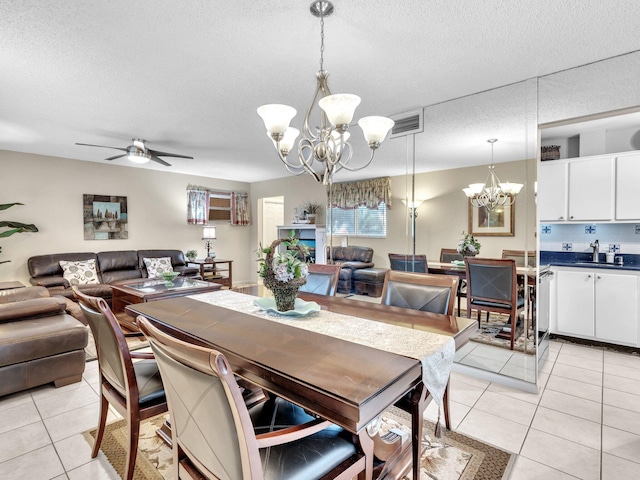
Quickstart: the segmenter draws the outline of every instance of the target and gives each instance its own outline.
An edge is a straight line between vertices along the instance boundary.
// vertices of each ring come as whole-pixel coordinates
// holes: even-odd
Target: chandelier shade
[[[468,198],[471,205],[477,208],[485,208],[491,212],[498,207],[512,205],[523,186],[522,184],[507,182],[501,182],[495,173],[494,160],[494,145],[498,139],[490,139],[486,141],[491,144],[492,151],[491,158],[490,171],[485,183],[478,183],[470,184],[467,188],[463,188],[463,191]]]
[[[256,111],[262,119],[280,159],[288,171],[295,174],[309,173],[319,182],[326,184],[332,183],[333,175],[342,169],[353,171],[360,170],[368,166],[373,160],[375,151],[385,139],[388,132],[394,125],[393,120],[385,117],[365,117],[358,122],[371,151],[369,160],[357,167],[350,164],[353,152],[349,139],[350,135],[348,131],[355,115],[355,111],[361,101],[360,96],[344,93],[332,94],[327,83],[328,74],[323,68],[324,40],[324,18],[333,13],[334,8],[330,1],[314,1],[309,8],[313,15],[320,18],[321,35],[320,68],[316,75],[316,87],[313,100],[306,112],[301,131],[289,126],[296,113],[295,109],[285,105],[277,104],[263,105]],[[298,135],[301,137],[297,143],[297,158],[290,158],[290,154],[295,148]],[[316,121],[311,120],[315,109],[321,114]]]

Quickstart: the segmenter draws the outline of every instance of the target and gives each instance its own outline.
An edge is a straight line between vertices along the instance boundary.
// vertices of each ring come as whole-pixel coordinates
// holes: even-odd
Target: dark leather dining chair
[[[471,258],[467,257],[465,260],[467,272],[467,317],[471,319],[471,311],[476,309],[478,317],[478,327],[481,328],[481,312],[508,314],[510,323],[510,349],[513,351],[517,330],[518,313],[525,307],[525,299],[519,293],[517,283],[516,265],[513,259],[491,259]]]
[[[381,304],[448,315],[452,315],[454,308],[454,300],[458,282],[458,276],[447,275],[404,272],[389,270],[386,274],[383,289]],[[449,395],[449,383],[446,385],[443,400],[443,408],[445,420],[445,426],[451,430]],[[400,402],[408,402],[409,398],[402,398]]]
[[[99,421],[91,458],[98,456],[105,429],[107,416],[110,404],[127,420],[129,441],[127,448],[127,457],[124,480],[129,480],[133,478],[138,447],[140,421],[168,411],[164,388],[156,362],[151,353],[130,352],[126,341],[117,320],[104,299],[83,294],[73,285],[73,293],[78,302],[91,329],[96,345],[100,379],[100,395],[101,399]],[[133,358],[142,359],[134,363]]]
[[[413,272],[424,273],[428,273],[427,260],[426,255],[422,254],[418,255],[406,254],[400,254],[388,253],[391,270]]]
[[[457,249],[452,249],[442,248],[440,254],[440,263],[450,263],[455,260],[456,261],[463,261],[464,259],[463,255],[458,252]],[[460,316],[461,306],[461,299],[466,297],[466,291],[467,287],[466,278],[460,278],[458,283],[456,295],[457,297],[457,315]]]
[[[457,276],[394,271],[388,270],[385,277],[381,302],[382,304],[449,315],[453,314],[455,294],[458,282]]]
[[[269,480],[291,478],[306,479],[351,479],[365,471],[367,457],[357,449],[351,434],[325,420],[312,417],[301,408],[279,397],[274,397],[247,410],[229,363],[223,354],[213,349],[187,343],[162,331],[146,318],[139,316],[138,323],[148,339],[157,359],[166,387],[172,427],[174,478]]]
[[[306,283],[300,287],[299,291],[318,294],[322,295],[335,296],[337,289],[341,266],[337,264],[336,265],[314,264],[309,264],[308,266],[309,272]]]

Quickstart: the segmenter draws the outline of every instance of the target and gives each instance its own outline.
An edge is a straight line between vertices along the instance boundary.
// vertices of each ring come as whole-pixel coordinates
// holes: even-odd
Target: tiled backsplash
[[[540,227],[540,247],[541,251],[592,252],[590,244],[598,239],[601,253],[612,252],[619,254],[640,254],[640,224],[628,223],[616,223],[560,224],[550,224],[542,223]]]

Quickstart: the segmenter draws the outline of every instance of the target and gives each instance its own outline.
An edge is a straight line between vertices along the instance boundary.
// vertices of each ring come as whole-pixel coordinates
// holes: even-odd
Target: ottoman
[[[352,275],[356,294],[367,295],[374,297],[380,297],[382,294],[385,276],[388,269],[384,268],[370,268],[366,269],[360,269],[354,270]]]

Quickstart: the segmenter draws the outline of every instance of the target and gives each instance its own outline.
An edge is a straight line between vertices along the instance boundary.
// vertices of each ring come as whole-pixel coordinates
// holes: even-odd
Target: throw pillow
[[[97,275],[95,259],[83,261],[58,261],[63,271],[63,277],[72,285],[98,284],[100,283]]]
[[[162,257],[160,258],[143,258],[148,273],[148,277],[151,278],[161,277],[161,274],[167,272],[172,272],[173,270],[170,257]]]

